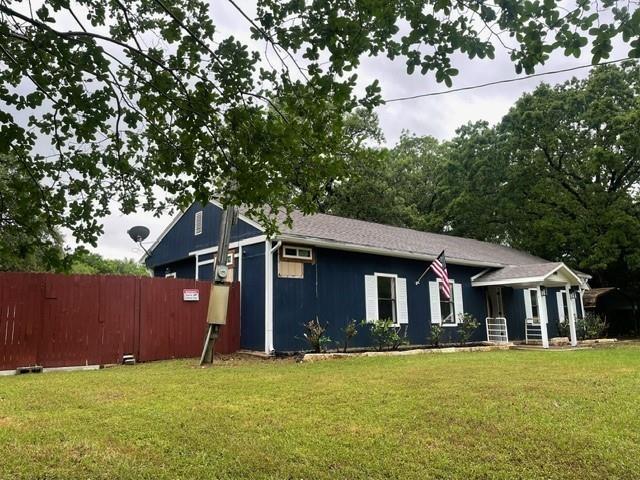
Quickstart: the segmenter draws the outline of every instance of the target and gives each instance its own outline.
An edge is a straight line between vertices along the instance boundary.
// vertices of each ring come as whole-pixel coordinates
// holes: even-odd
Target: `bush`
[[[322,326],[317,318],[304,324],[305,332],[304,337],[312,351],[316,353],[319,353],[325,350],[326,345],[331,342],[331,338],[325,335],[326,330],[326,326]]]
[[[469,342],[470,338],[480,325],[478,321],[471,314],[463,313],[458,315],[458,319],[459,325],[457,331],[460,344],[465,344]]]
[[[367,324],[370,328],[371,334],[380,352],[386,348],[397,349],[401,345],[408,343],[407,336],[407,331],[405,327],[403,334],[402,332],[403,328],[401,327],[394,326],[392,319],[386,318],[388,319],[380,319],[376,320],[372,323]],[[362,322],[366,325],[366,320]]]
[[[598,315],[590,312],[583,318],[576,321],[577,337],[582,340],[587,339],[595,339],[604,337],[608,326],[606,322]]]
[[[351,339],[358,333],[357,328],[357,324],[356,320],[353,320],[343,328],[342,331],[344,335],[343,352],[346,353],[348,348],[348,345]]]
[[[557,326],[558,334],[561,337],[570,337],[570,327],[568,319],[563,322],[557,322]]]
[[[440,343],[441,337],[444,329],[443,328],[440,324],[431,324],[430,335],[430,342],[434,347],[438,347]]]

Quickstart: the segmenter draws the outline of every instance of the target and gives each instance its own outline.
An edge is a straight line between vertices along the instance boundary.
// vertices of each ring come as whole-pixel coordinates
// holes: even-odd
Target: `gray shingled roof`
[[[301,237],[345,244],[383,249],[404,253],[431,256],[435,257],[444,249],[448,259],[454,263],[458,260],[471,263],[503,265],[514,265],[549,264],[546,260],[512,248],[491,243],[447,235],[431,233],[324,214],[305,215],[295,211],[292,215],[293,224],[292,228],[281,225],[281,234],[288,236]]]

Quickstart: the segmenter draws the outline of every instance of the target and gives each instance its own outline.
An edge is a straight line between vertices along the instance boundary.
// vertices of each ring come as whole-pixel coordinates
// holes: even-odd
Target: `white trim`
[[[567,306],[567,310],[569,318],[568,320],[570,328],[570,335],[571,345],[575,347],[577,344],[576,319],[577,315],[574,309],[575,305],[574,299],[571,299],[570,293],[570,289],[569,285],[566,285],[564,291],[566,295]]]
[[[398,303],[397,286],[398,274],[383,273],[379,272],[374,272],[374,276],[376,279],[376,302],[380,300],[378,289],[377,277],[389,278],[393,278],[395,280],[393,283],[394,290],[392,299],[394,302],[394,316],[392,326],[396,327],[400,326],[398,314]],[[378,313],[377,318],[379,320],[379,311]]]
[[[309,260],[313,261],[313,248],[308,246],[300,246],[288,244],[284,244],[282,247],[282,259]],[[309,252],[309,256],[307,257],[298,255],[300,250],[305,250]],[[290,255],[286,254],[286,249],[293,249],[296,251],[296,255]]]
[[[231,242],[228,247],[230,249],[234,249],[242,246],[255,245],[253,244],[263,243],[266,239],[266,235],[261,235],[259,236],[251,237],[234,242]],[[201,249],[188,252],[189,256],[210,254],[211,253],[215,253],[219,250],[217,245],[215,246]]]
[[[149,253],[152,253],[159,243],[163,240],[166,235],[184,215],[196,202],[194,202],[187,208],[178,212],[164,230],[160,234],[148,250]],[[238,213],[238,219],[259,230],[264,232],[264,227],[247,217]],[[222,205],[218,202],[212,199],[209,203],[211,203],[221,209],[222,209]],[[140,262],[144,262],[148,258],[148,254],[146,253],[141,257]],[[206,205],[204,205],[202,210],[206,209]],[[257,238],[256,236],[251,238]],[[261,243],[260,241],[255,243]]]
[[[486,268],[477,274],[472,276],[471,279],[472,282],[476,280],[478,278],[482,276],[492,269],[488,268]],[[502,318],[500,317],[495,317],[498,318]]]
[[[273,337],[273,255],[271,247],[271,240],[266,240],[265,243],[265,353],[270,354],[274,350]]]
[[[543,284],[548,278],[559,270],[564,268],[570,277],[571,276],[576,281],[575,285],[579,285],[582,283],[579,277],[568,267],[563,262],[561,264],[544,275],[533,277],[518,277],[498,280],[480,281],[475,281],[472,277],[472,286],[476,287],[485,286],[497,286],[513,284]],[[558,281],[558,284],[567,283]]]
[[[541,287],[537,285],[536,289],[539,303],[538,308],[540,321],[540,325],[542,340],[542,344],[543,348],[548,349],[549,347],[549,343],[547,327],[548,316],[547,315],[547,306],[546,297],[542,296],[541,291]]]
[[[171,272],[169,273],[165,273],[164,278],[177,278],[177,273],[175,272]]]
[[[199,270],[200,264],[199,259],[199,255],[196,255],[195,268],[195,273],[194,278],[197,282],[199,279]]]
[[[303,245],[308,245],[330,249],[374,254],[393,257],[423,260],[432,260],[436,259],[438,255],[432,255],[408,252],[386,248],[374,247],[328,240],[318,239],[311,237],[303,236],[299,236],[292,234],[283,234],[275,237],[285,242],[297,243]],[[489,262],[473,261],[461,259],[457,259],[452,257],[447,257],[447,263],[461,265],[500,268],[510,265]]]
[[[384,273],[378,272],[374,272],[374,276],[379,277],[377,276],[383,277],[387,277],[398,278],[398,275],[396,274]]]
[[[153,251],[157,246],[164,238],[166,235],[175,225],[182,217],[186,212],[187,209],[185,209],[176,214],[171,221],[167,226],[160,234],[148,250],[148,253],[145,252],[144,255],[140,258],[139,262],[143,263]]]
[[[239,210],[238,213],[238,219],[263,232],[265,231],[263,226],[248,217],[244,215],[240,214]],[[223,209],[223,207],[221,203],[216,200],[211,199],[209,202],[221,209]]]

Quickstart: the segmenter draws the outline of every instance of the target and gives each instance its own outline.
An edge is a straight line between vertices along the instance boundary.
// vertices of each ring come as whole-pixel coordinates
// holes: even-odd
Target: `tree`
[[[116,259],[107,259],[98,254],[87,251],[83,249],[78,249],[73,255],[71,266],[69,273],[76,274],[90,274],[94,275],[99,274],[121,275],[150,276],[145,266],[132,259],[126,259],[122,260]]]
[[[593,62],[609,56],[612,38],[619,36],[630,45],[630,56],[640,56],[640,13],[611,0],[600,2],[581,1],[568,11],[562,1],[490,3],[443,0],[425,2],[364,0],[315,2],[258,0],[255,21],[233,0],[226,2],[251,29],[256,47],[219,34],[205,0],[49,0],[38,7],[9,0],[0,1],[0,154],[12,153],[21,171],[43,191],[29,200],[31,208],[45,212],[50,224],[70,228],[77,239],[94,244],[102,230],[100,218],[109,213],[113,200],[125,214],[140,206],[158,214],[168,203],[183,206],[195,199],[204,202],[216,195],[225,205],[242,204],[273,233],[277,224],[274,216],[283,208],[313,212],[329,180],[347,175],[346,163],[357,147],[347,134],[346,115],[359,106],[371,109],[382,101],[378,84],[374,79],[360,94],[354,72],[363,56],[385,54],[390,58],[403,57],[409,74],[418,67],[422,74],[434,72],[436,80],[450,85],[457,72],[450,62],[453,54],[493,58],[496,51],[491,39],[498,38],[507,47],[517,71],[531,72],[557,48],[577,57],[590,40]],[[41,151],[47,142],[53,153]],[[509,35],[510,46],[500,35]],[[399,24],[408,25],[401,34]]]
[[[34,208],[29,200],[41,194],[37,184],[20,170],[14,158],[7,155],[0,155],[0,271],[18,270],[23,271],[42,271],[63,268],[65,253],[62,246],[62,239],[55,227],[49,224],[47,215],[42,211]]]
[[[519,100],[497,128],[503,154],[510,164],[504,196],[510,206],[505,230],[511,243],[550,259],[560,260],[598,275],[600,282],[636,289],[640,278],[640,211],[638,189],[640,182],[640,78],[640,67],[633,62],[618,66],[599,67],[585,80],[574,80],[554,87],[543,85]]]
[[[438,203],[437,186],[440,172],[444,163],[444,149],[436,139],[428,136],[418,137],[404,131],[397,145],[390,149],[377,149],[371,148],[351,163],[350,174],[339,184],[335,186],[324,206],[327,212],[343,216],[403,227],[431,230],[438,230],[442,228],[442,220],[436,208]]]

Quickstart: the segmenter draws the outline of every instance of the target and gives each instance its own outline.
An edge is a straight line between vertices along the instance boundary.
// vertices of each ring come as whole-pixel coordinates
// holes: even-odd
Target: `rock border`
[[[484,352],[500,350],[510,350],[514,343],[507,343],[498,345],[465,347],[449,347],[425,349],[417,349],[390,351],[370,351],[362,352],[340,353],[336,352],[332,353],[306,353],[302,359],[303,362],[310,362],[333,359],[340,359],[358,357],[410,356],[424,354],[442,354],[451,353],[474,352]]]

